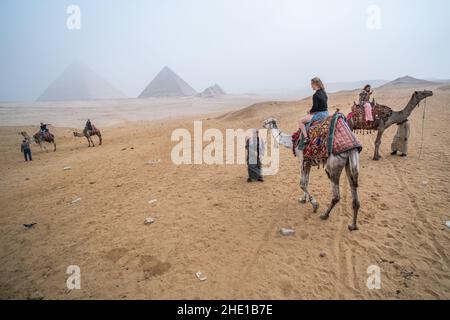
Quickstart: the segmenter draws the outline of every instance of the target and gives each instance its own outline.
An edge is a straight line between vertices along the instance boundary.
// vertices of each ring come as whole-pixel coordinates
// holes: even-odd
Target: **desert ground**
[[[259,103],[239,110],[209,109],[200,115],[177,113],[177,118],[141,119],[139,111],[120,109],[120,114],[129,114],[131,118],[113,119],[114,108],[107,109],[112,121],[101,120],[99,125],[103,133],[103,145],[88,149],[86,139],[72,137],[73,127],[82,127],[85,114],[61,112],[61,127],[50,127],[57,140],[57,152],[43,152],[33,145],[34,162],[25,163],[20,152],[20,131],[36,132],[35,120],[46,113],[22,120],[22,114],[3,111],[2,120],[0,148],[0,299],[348,299],[450,299],[450,230],[444,223],[450,219],[450,147],[446,138],[450,135],[450,91],[433,88],[435,94],[427,102],[421,158],[423,104],[412,113],[409,157],[390,156],[390,144],[396,128],[392,127],[386,132],[381,149],[382,160],[372,162],[375,134],[358,135],[364,147],[361,154],[359,231],[351,233],[346,229],[352,215],[350,190],[344,174],[341,180],[341,200],[328,221],[320,221],[319,215],[331,201],[330,184],[323,169],[313,169],[309,189],[318,199],[321,207],[315,215],[309,205],[299,203],[299,163],[288,149],[281,149],[281,165],[278,175],[266,177],[265,183],[247,183],[245,165],[174,165],[171,160],[171,132],[178,127],[193,131],[193,120],[203,120],[203,128],[258,128],[266,117],[275,116],[284,132],[294,132],[299,117],[305,114],[311,103],[309,98],[300,101]],[[375,91],[376,100],[397,110],[405,106],[413,92],[413,88]],[[330,112],[337,108],[347,114],[359,92],[350,91],[331,94],[329,98]],[[77,264],[81,270],[81,290],[67,290],[67,268]],[[367,286],[367,267],[377,265],[381,270],[381,290],[369,290]],[[284,227],[294,228],[297,233],[284,238],[278,231]],[[96,116],[104,111],[91,106],[91,120],[96,124]],[[194,274],[201,270],[208,278],[200,282]],[[147,216],[156,218],[152,225],[143,224]],[[28,230],[22,224],[38,223]],[[149,166],[148,160],[162,160]]]

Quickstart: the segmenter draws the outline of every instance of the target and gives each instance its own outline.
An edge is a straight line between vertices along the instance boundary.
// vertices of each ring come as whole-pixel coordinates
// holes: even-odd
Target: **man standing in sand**
[[[262,174],[262,170],[261,159],[264,154],[265,146],[264,140],[259,137],[259,129],[252,129],[252,136],[246,139],[247,160],[248,172],[248,177],[247,182],[252,182],[253,180],[257,181],[264,182]]]
[[[21,146],[21,152],[23,152],[25,160],[26,161],[32,161],[32,157],[31,153],[30,142],[26,137],[25,139],[23,139]]]
[[[398,124],[398,127],[397,132],[395,136],[391,145],[391,149],[392,151],[391,155],[396,155],[398,151],[399,152],[401,157],[406,157],[408,152],[408,141],[410,133],[410,125],[407,119],[403,122]]]

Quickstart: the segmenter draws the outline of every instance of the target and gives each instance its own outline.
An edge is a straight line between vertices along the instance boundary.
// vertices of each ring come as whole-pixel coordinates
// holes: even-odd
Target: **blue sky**
[[[330,82],[376,79],[392,79],[406,74],[426,78],[450,78],[450,0],[373,0],[318,0],[312,1],[290,0],[165,0],[158,1],[140,0],[71,0],[1,0],[0,5],[0,101],[33,101],[74,60],[82,61],[129,96],[137,96],[163,66],[168,65],[199,91],[216,82],[231,92],[261,92],[265,90],[287,90],[304,87],[310,78],[317,75]],[[67,7],[73,3],[81,8],[81,30],[70,30],[66,27]],[[367,28],[368,8],[371,4],[380,7],[381,30]]]

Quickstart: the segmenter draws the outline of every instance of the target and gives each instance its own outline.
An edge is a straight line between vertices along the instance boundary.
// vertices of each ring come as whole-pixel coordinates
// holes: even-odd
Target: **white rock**
[[[145,219],[144,224],[147,225],[153,224],[155,221],[155,219],[151,217],[149,217]]]
[[[420,183],[424,186],[427,186],[428,185],[428,181],[425,180]]]
[[[280,231],[280,233],[284,236],[290,236],[295,234],[295,230],[287,228],[282,228]]]
[[[81,201],[81,198],[77,198],[73,200],[72,203],[73,204]]]
[[[199,271],[196,273],[196,277],[201,281],[203,281],[207,280],[206,274],[205,276],[201,271]]]
[[[64,167],[63,170],[66,171],[73,169],[69,166],[66,167]]]
[[[450,228],[450,221],[447,221],[446,224],[447,227]]]
[[[156,159],[158,160],[149,160],[148,159],[147,164],[150,165],[156,164],[161,162],[161,159]]]
[[[153,199],[147,202],[150,204],[152,204],[158,201],[155,199]]]

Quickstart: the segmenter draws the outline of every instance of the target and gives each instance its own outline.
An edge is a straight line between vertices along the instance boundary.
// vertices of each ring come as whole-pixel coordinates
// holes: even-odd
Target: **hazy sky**
[[[129,96],[137,96],[163,66],[168,65],[198,91],[217,82],[227,91],[236,93],[287,90],[304,87],[311,77],[318,75],[328,82],[374,79],[392,79],[406,74],[426,78],[450,78],[450,0],[317,0],[311,1],[287,0],[93,0],[0,0],[0,101],[34,100],[74,60],[82,61]],[[81,8],[81,30],[69,30],[66,25],[67,7],[73,3]],[[368,28],[367,22],[369,15],[367,10],[372,4],[380,7],[381,29]]]

